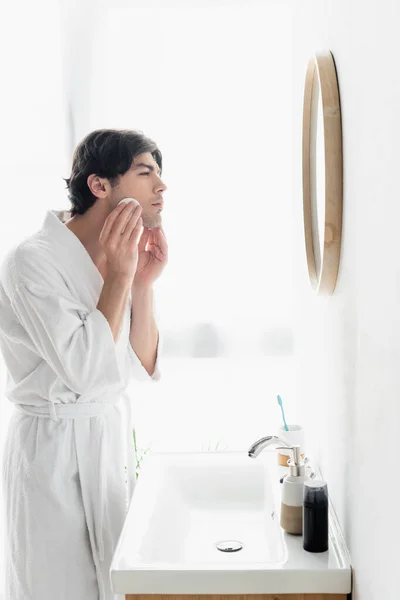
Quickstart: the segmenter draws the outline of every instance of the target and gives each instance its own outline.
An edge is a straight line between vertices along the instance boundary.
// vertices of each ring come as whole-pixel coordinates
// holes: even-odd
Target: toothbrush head
[[[281,409],[283,421],[284,423],[284,429],[287,431],[289,431],[289,429],[286,422],[285,417],[283,406],[283,403],[281,398],[280,395],[277,395],[278,404],[279,404]]]

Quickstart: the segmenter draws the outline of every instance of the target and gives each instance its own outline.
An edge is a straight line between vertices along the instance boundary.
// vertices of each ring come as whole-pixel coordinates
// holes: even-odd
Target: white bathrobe
[[[158,365],[161,337],[159,341],[156,369],[150,378],[133,350],[129,341],[131,300],[130,296],[119,338],[115,344],[108,321],[96,307],[104,281],[90,256],[77,237],[64,225],[68,212],[49,210],[39,231],[11,249],[6,256],[0,270],[0,347],[7,369],[6,396],[16,409],[11,419],[5,443],[2,467],[2,486],[4,501],[4,534],[2,558],[5,562],[6,600],[112,600],[123,597],[112,594],[110,579],[110,565],[136,483],[131,400],[125,390],[132,377],[142,380],[158,380],[160,376]]]

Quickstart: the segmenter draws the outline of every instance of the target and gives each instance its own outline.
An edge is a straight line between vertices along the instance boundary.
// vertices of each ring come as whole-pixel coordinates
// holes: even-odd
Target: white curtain
[[[16,3],[3,3],[0,12],[2,27],[0,42],[2,89],[0,100],[0,119],[1,141],[0,148],[1,200],[0,235],[0,260],[2,261],[6,251],[40,227],[45,212],[48,207],[63,205],[65,184],[61,177],[67,177],[69,162],[66,100],[60,39],[61,23],[60,7],[57,2],[40,0],[33,3],[28,0],[22,0]],[[10,416],[10,403],[4,396],[6,377],[5,366],[0,356],[0,460]],[[0,598],[4,599],[2,560],[0,555]],[[0,510],[3,515],[2,495],[0,487]],[[1,521],[1,539],[3,539],[3,522]]]
[[[286,3],[178,3],[147,6],[143,3],[50,0],[32,4],[25,0],[0,11],[4,28],[0,41],[3,81],[1,101],[1,179],[0,260],[8,248],[38,229],[48,208],[69,209],[63,178],[69,176],[72,152],[79,140],[93,129],[105,127],[138,129],[157,142],[163,154],[163,178],[167,186],[163,219],[171,256],[165,272],[155,286],[157,322],[165,337],[162,382],[133,384],[131,390],[139,457],[147,450],[243,450],[260,437],[274,432],[281,423],[276,394],[284,398],[288,421],[297,422],[293,377],[292,319],[291,210],[291,13]],[[4,395],[6,371],[0,357],[0,454],[11,411]]]

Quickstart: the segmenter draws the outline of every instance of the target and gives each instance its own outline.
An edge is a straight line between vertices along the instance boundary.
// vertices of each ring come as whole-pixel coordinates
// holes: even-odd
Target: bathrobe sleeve
[[[160,362],[160,353],[162,345],[162,337],[159,331],[158,336],[157,353],[156,358],[155,369],[152,375],[149,375],[147,371],[141,362],[139,358],[135,352],[129,340],[128,349],[130,361],[131,371],[133,378],[139,381],[157,381],[161,379]]]
[[[90,312],[82,303],[71,294],[67,285],[58,285],[56,280],[51,288],[47,280],[42,283],[18,277],[13,286],[10,299],[15,313],[28,335],[34,349],[41,358],[46,361],[64,384],[74,392],[80,395],[112,388],[123,384],[117,360],[114,338],[107,319],[97,308]]]

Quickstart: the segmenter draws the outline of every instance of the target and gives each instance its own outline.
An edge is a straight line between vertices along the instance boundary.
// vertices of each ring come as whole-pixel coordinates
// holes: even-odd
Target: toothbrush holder
[[[280,427],[277,436],[285,440],[288,444],[300,446],[300,454],[303,461],[305,456],[304,443],[304,430],[302,426],[295,424],[288,424],[289,429],[287,432],[284,426]],[[291,452],[290,449],[286,450],[280,448],[277,454],[277,460],[279,465],[287,467],[289,465],[287,463],[291,456]]]

